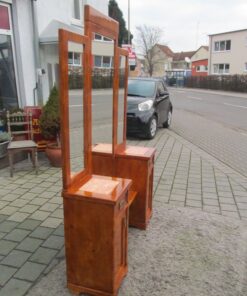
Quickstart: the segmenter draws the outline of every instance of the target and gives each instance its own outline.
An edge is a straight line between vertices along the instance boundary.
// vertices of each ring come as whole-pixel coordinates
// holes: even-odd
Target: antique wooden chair
[[[12,139],[7,148],[8,152],[9,161],[10,169],[10,176],[13,177],[14,165],[14,154],[21,152],[28,152],[28,159],[30,152],[33,165],[37,175],[38,171],[37,146],[37,144],[33,141],[32,120],[32,114],[30,113],[18,112],[10,114],[7,110],[7,119],[8,133],[11,135]],[[19,139],[17,138],[23,136]]]

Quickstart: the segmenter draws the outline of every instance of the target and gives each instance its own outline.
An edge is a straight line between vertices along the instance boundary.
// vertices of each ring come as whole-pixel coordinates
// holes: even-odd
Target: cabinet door
[[[122,267],[126,267],[127,265],[127,255],[128,235],[128,210],[127,206],[123,206],[125,207],[118,213],[116,217],[115,238],[115,265],[116,269],[115,272],[118,273],[120,268]]]

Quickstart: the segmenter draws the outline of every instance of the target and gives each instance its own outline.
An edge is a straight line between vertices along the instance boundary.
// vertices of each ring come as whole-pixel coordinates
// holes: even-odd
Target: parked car
[[[162,78],[130,78],[128,81],[127,114],[127,135],[136,134],[141,135],[149,139],[151,139],[155,137],[158,127],[168,128],[171,123],[173,107],[169,97],[169,94],[167,89]]]

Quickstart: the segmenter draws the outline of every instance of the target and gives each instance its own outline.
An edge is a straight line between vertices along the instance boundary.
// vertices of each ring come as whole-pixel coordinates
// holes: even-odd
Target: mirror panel
[[[84,170],[84,113],[83,86],[84,82],[83,63],[83,55],[84,49],[82,44],[69,41],[68,46],[68,102],[69,116],[68,120],[69,124],[69,149],[70,153],[69,157],[70,165],[70,171],[71,177],[80,172]]]
[[[106,37],[96,33],[93,37],[92,44],[92,144],[94,145],[99,143],[103,143],[112,144],[113,116],[113,86],[114,64],[114,41]]]
[[[125,92],[125,85],[127,77],[126,76],[126,57],[124,56],[120,56],[119,65],[119,83],[118,102],[118,117],[117,136],[117,144],[119,144],[123,143],[124,139],[124,116],[125,108],[124,110]]]

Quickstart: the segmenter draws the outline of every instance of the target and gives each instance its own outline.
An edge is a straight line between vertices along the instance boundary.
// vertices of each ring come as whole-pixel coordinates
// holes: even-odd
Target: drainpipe
[[[39,38],[37,20],[37,16],[36,5],[34,2],[38,1],[36,0],[31,0],[31,12],[32,16],[33,34],[33,38],[34,54],[35,62],[36,80],[36,84],[33,90],[34,100],[34,105],[42,105],[43,103],[42,81],[42,72],[40,58],[39,42]],[[37,100],[35,94],[35,93],[37,93]]]
[[[208,67],[208,75],[211,75],[211,68],[212,54],[212,36],[209,36],[209,52]]]

